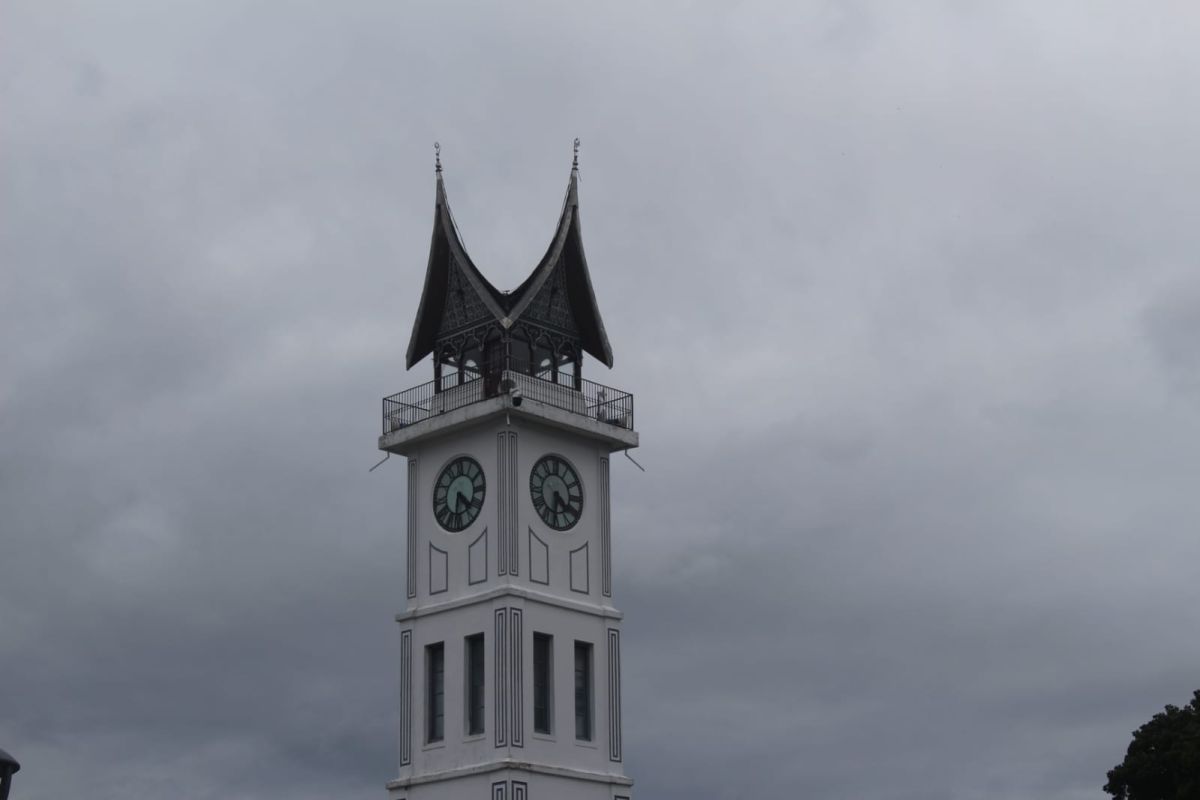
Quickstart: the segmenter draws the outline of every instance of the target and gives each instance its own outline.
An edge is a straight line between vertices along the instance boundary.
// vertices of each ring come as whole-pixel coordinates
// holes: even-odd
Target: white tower
[[[474,266],[456,233],[438,163],[434,228],[423,292],[407,354],[408,368],[432,353],[435,380],[385,399],[380,449],[407,458],[407,609],[397,616],[401,636],[399,774],[388,786],[391,800],[630,800],[632,781],[624,775],[621,728],[620,613],[612,605],[609,458],[613,452],[637,446],[632,395],[582,379],[581,368],[585,352],[611,368],[612,355],[593,293],[580,236],[576,163],[572,169],[564,207],[549,250],[529,277],[509,294],[495,289]]]

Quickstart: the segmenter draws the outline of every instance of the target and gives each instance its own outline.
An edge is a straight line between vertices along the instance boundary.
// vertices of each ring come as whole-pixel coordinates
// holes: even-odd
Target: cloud
[[[861,3],[570,9],[535,2],[497,12],[472,5],[157,3],[126,1],[100,12],[87,4],[11,6],[0,64],[0,175],[0,547],[0,744],[22,760],[21,797],[57,797],[86,785],[91,796],[377,797],[395,769],[395,611],[403,606],[402,467],[373,471],[379,398],[426,378],[402,372],[402,353],[418,298],[433,201],[431,142],[440,140],[455,217],[474,258],[497,285],[514,286],[544,250],[562,199],[573,137],[581,137],[583,236],[617,366],[597,379],[635,392],[645,474],[617,458],[613,476],[616,602],[625,612],[626,764],[641,797],[1091,798],[1141,722],[1195,688],[1196,465],[1194,215],[1196,14],[1108,4],[898,7]]]

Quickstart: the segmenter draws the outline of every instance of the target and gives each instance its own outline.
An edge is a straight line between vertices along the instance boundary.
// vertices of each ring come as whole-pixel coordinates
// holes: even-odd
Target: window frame
[[[592,643],[576,640],[574,644],[573,672],[574,676],[575,740],[585,742],[593,742],[595,737],[594,648]],[[582,679],[580,674],[581,656],[584,667]]]
[[[436,642],[425,645],[425,744],[435,744],[445,740],[445,652],[444,642]]]
[[[554,639],[552,635],[540,632],[533,633],[533,730],[535,734],[553,736],[554,730]],[[544,659],[539,659],[539,644],[544,648]],[[539,710],[544,717],[544,726],[539,726]]]
[[[486,731],[486,652],[484,634],[481,632],[464,637],[464,732],[467,737],[483,736]]]

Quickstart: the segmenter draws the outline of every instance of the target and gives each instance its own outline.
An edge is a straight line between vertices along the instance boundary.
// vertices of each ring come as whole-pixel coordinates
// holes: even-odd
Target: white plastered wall
[[[500,414],[453,429],[408,451],[408,552],[413,561],[406,613],[400,615],[402,651],[401,767],[391,794],[396,798],[491,797],[493,781],[471,771],[507,760],[529,763],[545,770],[521,773],[505,785],[508,799],[523,791],[531,798],[596,798],[631,797],[621,762],[619,680],[620,614],[611,606],[611,583],[607,445],[594,439]],[[538,459],[550,452],[563,457],[573,466],[583,483],[584,507],[578,523],[565,533],[548,528],[535,513],[529,491],[529,473]],[[461,454],[474,458],[484,469],[487,490],[479,517],[463,531],[449,534],[438,525],[433,514],[433,485],[442,467]],[[485,725],[483,735],[466,735],[464,638],[481,632],[485,641]],[[554,636],[552,733],[533,732],[533,632]],[[444,642],[444,738],[434,743],[425,742],[425,647]],[[593,645],[593,730],[590,742],[575,738],[573,649],[576,640]]]

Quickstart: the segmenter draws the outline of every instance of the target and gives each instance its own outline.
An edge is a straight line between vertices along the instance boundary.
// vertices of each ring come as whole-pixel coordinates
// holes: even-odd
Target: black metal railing
[[[387,434],[417,423],[502,394],[519,394],[522,402],[540,403],[632,431],[634,423],[632,394],[563,372],[535,371],[533,375],[525,369],[511,368],[482,374],[467,372],[463,381],[431,381],[382,399],[383,433]]]

